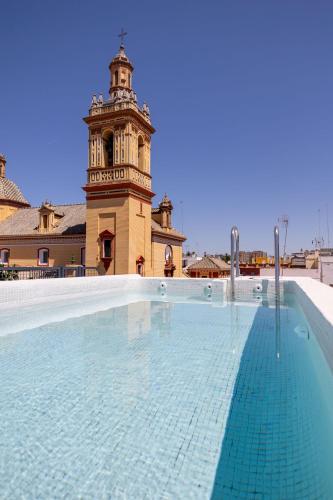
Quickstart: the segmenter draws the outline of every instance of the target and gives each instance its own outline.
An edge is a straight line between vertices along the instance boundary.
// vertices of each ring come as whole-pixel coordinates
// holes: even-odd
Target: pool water
[[[279,320],[274,308],[256,304],[200,304],[145,300],[140,302],[10,335],[0,338],[0,496],[4,499],[28,498],[165,499],[319,499],[332,498],[333,428],[333,378],[315,338],[299,308],[291,303],[281,306]]]

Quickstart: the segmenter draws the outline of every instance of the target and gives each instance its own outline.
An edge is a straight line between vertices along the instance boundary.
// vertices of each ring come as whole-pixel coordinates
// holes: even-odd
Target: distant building
[[[240,264],[251,264],[251,256],[252,252],[246,251],[239,251],[239,260]]]
[[[189,277],[194,278],[219,278],[228,277],[230,274],[230,265],[220,258],[205,256],[202,259],[188,266],[187,271]]]
[[[319,258],[320,280],[325,283],[332,287],[333,287],[333,254],[331,255],[320,255]]]
[[[296,253],[293,253],[290,260],[290,267],[295,268],[305,268],[306,266],[306,257],[304,253],[305,252],[300,252]]]
[[[305,256],[305,265],[306,269],[318,269],[319,258],[319,254],[318,250],[306,254],[308,255]]]
[[[260,274],[260,267],[258,266],[251,265],[245,264],[247,265],[240,265],[240,275],[243,276],[259,276]]]
[[[197,252],[187,252],[187,253],[183,255],[182,264],[183,269],[187,268],[187,267],[201,259],[202,257],[199,256],[195,253]]]
[[[267,257],[267,252],[265,252],[261,250],[255,250],[253,251],[240,251],[239,254],[239,260],[241,265],[254,265],[254,266],[258,265],[259,266],[271,265],[275,264],[271,257]]]
[[[321,248],[319,251],[320,256],[333,256],[333,248]]]

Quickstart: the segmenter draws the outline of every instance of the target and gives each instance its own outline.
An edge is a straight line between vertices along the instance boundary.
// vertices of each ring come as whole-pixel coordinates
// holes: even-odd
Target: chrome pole
[[[280,340],[281,331],[280,312],[280,265],[279,242],[279,230],[278,226],[274,226],[274,239],[275,271],[275,321],[276,343],[276,356],[279,360],[281,351]]]
[[[280,266],[279,245],[279,230],[278,226],[274,226],[274,238],[275,258],[275,290],[276,298],[279,299],[280,297]]]
[[[236,267],[237,265],[237,258],[239,261],[239,256],[237,257],[238,254],[237,249],[237,240],[238,230],[236,226],[233,226],[231,230],[231,237],[230,268],[231,290],[231,299],[234,300],[235,294],[235,248],[236,250]]]
[[[239,277],[240,275],[239,258],[239,232],[237,227],[235,227],[236,235],[236,277]]]

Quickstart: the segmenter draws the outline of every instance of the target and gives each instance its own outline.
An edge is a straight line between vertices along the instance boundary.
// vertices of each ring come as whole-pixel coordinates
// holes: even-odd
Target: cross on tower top
[[[127,34],[127,31],[126,33],[122,27],[121,32],[118,36],[121,40],[121,45],[123,48],[124,44],[124,38]]]

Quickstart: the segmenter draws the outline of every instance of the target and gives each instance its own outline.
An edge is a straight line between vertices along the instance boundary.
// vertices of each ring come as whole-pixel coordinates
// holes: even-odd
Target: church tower
[[[85,186],[87,211],[86,222],[86,265],[96,267],[101,274],[113,274],[136,273],[140,264],[140,273],[146,276],[152,275],[151,242],[151,200],[154,195],[151,189],[150,160],[150,150],[151,136],[154,132],[150,119],[150,113],[147,105],[138,106],[137,97],[132,85],[133,66],[126,54],[123,41],[118,52],[109,65],[110,75],[109,97],[105,101],[102,95],[93,96],[88,116],[84,118],[89,130],[89,147],[87,181]]]

